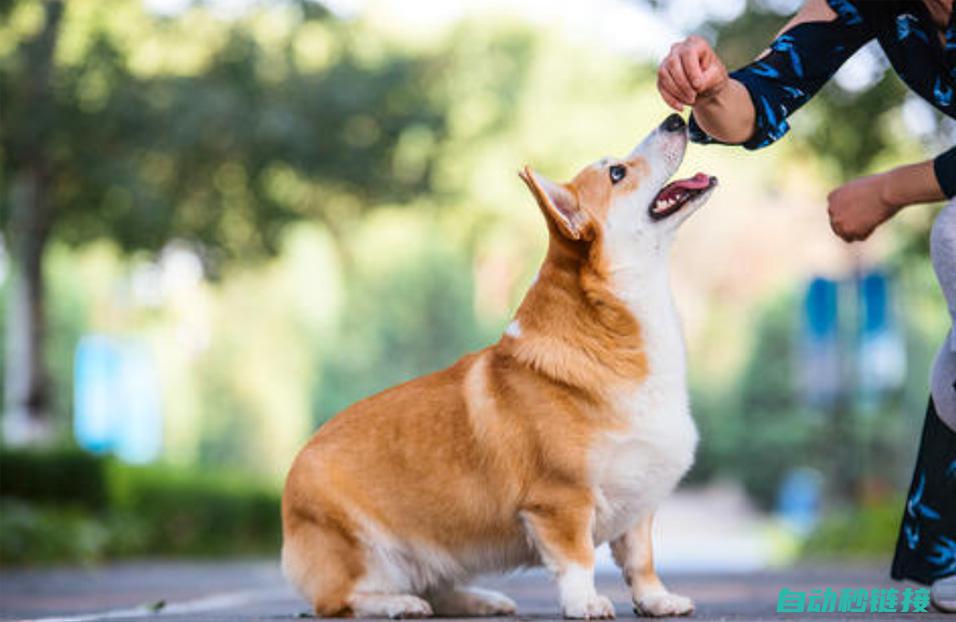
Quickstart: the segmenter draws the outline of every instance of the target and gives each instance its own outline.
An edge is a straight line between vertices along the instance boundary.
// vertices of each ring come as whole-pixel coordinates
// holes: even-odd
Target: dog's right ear
[[[565,236],[574,240],[579,240],[586,236],[589,222],[588,215],[580,208],[576,195],[566,187],[536,173],[526,166],[519,173],[519,177],[526,183],[546,217],[557,226],[558,230]]]

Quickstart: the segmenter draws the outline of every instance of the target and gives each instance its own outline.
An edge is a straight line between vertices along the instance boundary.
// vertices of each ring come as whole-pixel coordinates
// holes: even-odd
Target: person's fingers
[[[693,48],[701,54],[708,53],[712,53],[712,50],[707,40],[700,36],[696,35],[691,35],[682,42],[685,47]]]
[[[688,105],[693,105],[696,99],[696,93],[684,73],[679,56],[674,55],[670,57],[665,66],[667,72],[676,89],[676,93],[681,101]]]
[[[831,229],[835,235],[846,241],[849,241],[841,220],[838,216],[838,209],[835,200],[835,191],[829,194],[827,198],[827,209],[829,222]]]
[[[846,242],[851,242],[856,241],[856,236],[852,233],[847,231],[840,225],[836,223],[831,223],[831,228],[837,236]]]
[[[662,71],[658,77],[659,88],[664,92],[672,99],[680,101],[680,96],[672,80],[666,71]]]
[[[667,88],[662,85],[660,77],[658,79],[658,89],[665,103],[676,111],[681,113],[683,110],[683,106],[679,101]]]
[[[695,94],[699,93],[704,87],[703,74],[700,63],[700,59],[702,50],[696,47],[687,45],[680,49],[679,56],[683,72]]]
[[[837,236],[846,242],[862,241],[867,238],[870,232],[861,231],[857,231],[847,226],[841,219],[834,217],[831,212],[830,225],[832,230]]]
[[[658,73],[658,87],[662,97],[669,106],[679,110],[685,105],[692,106],[696,103],[699,93],[709,87],[718,86],[726,73],[721,64],[714,54],[706,40],[697,36],[691,36],[673,46],[668,54],[661,62]]]
[[[658,79],[659,89],[664,97],[666,103],[678,111],[682,111],[683,107],[685,103],[680,92],[666,68],[663,68],[659,73]]]
[[[833,233],[839,237],[842,237],[842,231],[838,224],[831,218],[829,223]]]
[[[681,101],[691,106],[696,99],[696,91],[691,85],[689,80],[685,74],[679,54],[676,54],[669,59],[666,68],[680,96]]]
[[[721,64],[717,61],[712,63],[702,69],[701,80],[702,86],[698,90],[699,93],[706,93],[712,91],[719,86],[724,80],[726,76],[725,70]]]

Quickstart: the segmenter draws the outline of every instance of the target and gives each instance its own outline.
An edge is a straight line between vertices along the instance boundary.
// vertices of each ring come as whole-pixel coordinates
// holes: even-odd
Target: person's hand
[[[888,190],[889,176],[885,173],[852,180],[832,191],[828,196],[828,210],[831,227],[838,236],[848,242],[865,240],[881,224],[896,214],[902,206],[888,198]]]
[[[661,62],[658,73],[658,89],[665,102],[680,113],[685,105],[694,106],[699,100],[717,95],[728,84],[728,71],[705,39],[695,35],[673,45],[668,54]]]

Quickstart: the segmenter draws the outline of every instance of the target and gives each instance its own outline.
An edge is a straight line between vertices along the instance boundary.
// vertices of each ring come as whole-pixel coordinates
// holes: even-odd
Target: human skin
[[[737,144],[745,142],[752,136],[755,126],[755,110],[747,88],[729,76],[727,69],[706,40],[698,36],[691,36],[674,45],[661,63],[658,72],[658,89],[665,102],[680,113],[686,105],[692,107],[697,124],[710,135],[726,143]],[[852,180],[832,191],[827,198],[831,227],[835,233],[847,242],[865,240],[880,225],[908,205],[937,201],[945,198],[933,169],[933,162],[928,160]],[[830,21],[837,17],[824,0],[807,0],[801,9],[783,28],[781,33],[807,21]],[[940,31],[945,28],[954,0],[924,0],[929,12]]]

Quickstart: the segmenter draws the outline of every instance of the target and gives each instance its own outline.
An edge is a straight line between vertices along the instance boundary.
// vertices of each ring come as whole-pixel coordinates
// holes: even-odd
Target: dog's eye
[[[616,184],[626,176],[627,168],[622,165],[618,164],[610,167],[609,170],[609,174],[612,184]]]

